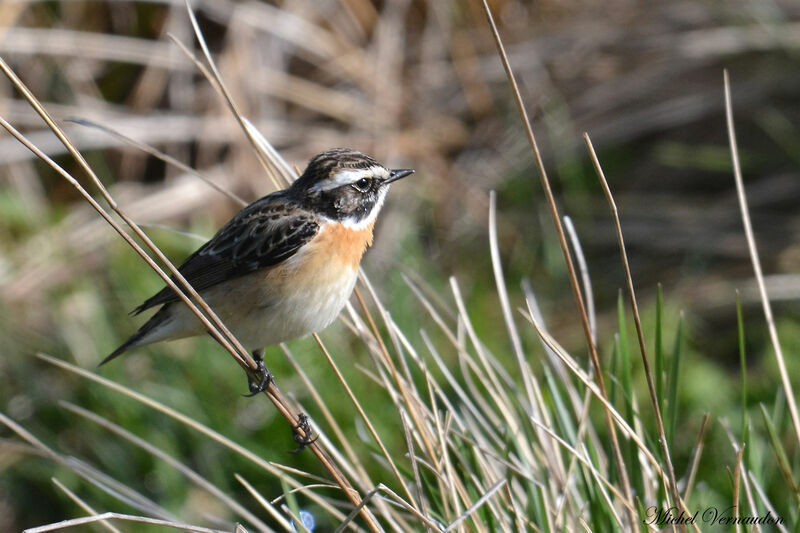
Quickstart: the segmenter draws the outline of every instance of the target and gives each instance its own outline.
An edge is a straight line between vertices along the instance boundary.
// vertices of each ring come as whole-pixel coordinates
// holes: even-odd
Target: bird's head
[[[319,214],[353,227],[361,227],[374,221],[382,205],[391,183],[412,174],[415,170],[407,169],[390,170],[363,153],[345,148],[336,148],[326,151],[312,158],[301,177],[289,188],[301,204]]]

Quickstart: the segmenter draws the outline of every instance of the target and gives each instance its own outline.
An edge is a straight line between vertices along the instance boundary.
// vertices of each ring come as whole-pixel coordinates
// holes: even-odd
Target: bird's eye
[[[370,189],[370,185],[371,181],[369,178],[362,178],[351,185],[357,190],[362,193],[366,192]]]

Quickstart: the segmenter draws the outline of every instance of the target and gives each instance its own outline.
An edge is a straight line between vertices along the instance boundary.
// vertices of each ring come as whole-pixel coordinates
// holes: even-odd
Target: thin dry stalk
[[[146,143],[138,141],[112,128],[87,119],[80,118],[71,118],[67,121],[77,124],[99,130],[133,147],[183,171],[199,179],[218,192],[224,195],[242,207],[246,206],[248,202],[226,188],[219,185],[188,165]]]
[[[198,486],[211,494],[220,502],[245,519],[261,531],[266,531],[270,529],[266,524],[218,487],[210,482],[198,473],[166,453],[161,449],[104,418],[90,411],[66,401],[60,401],[60,405],[72,413],[85,418],[99,425],[145,451],[154,457],[164,462]]]
[[[534,416],[540,417],[549,424],[547,411],[544,406],[538,384],[533,377],[523,352],[522,344],[512,314],[499,255],[499,247],[497,235],[496,206],[496,191],[490,191],[489,216],[489,231],[490,253],[497,291],[504,320],[524,386],[530,407]]]
[[[453,530],[457,527],[489,499],[499,490],[505,486],[508,480],[501,480],[496,483],[467,510],[463,513],[454,521],[445,528],[445,533]]]
[[[327,405],[320,395],[318,390],[313,384],[285,345],[281,344],[281,348],[295,371],[303,382],[307,391],[311,394],[312,398],[344,450],[345,457],[329,442],[325,434],[319,435],[328,445],[343,468],[355,481],[362,491],[367,491],[369,487],[374,487],[374,483],[371,479],[362,462],[352,446],[351,439],[345,437],[340,425],[335,420]],[[404,523],[404,518],[398,515],[394,508],[387,505],[383,499],[379,498],[374,501],[384,517],[395,522]],[[406,525],[406,529],[411,526]]]
[[[406,484],[404,478],[397,467],[389,452],[363,408],[328,351],[322,342],[318,334],[314,333],[313,336],[326,358],[329,364],[334,371],[337,378],[345,389],[348,396],[366,425],[370,433],[380,448],[383,455],[389,464],[396,478],[403,488],[410,501],[414,501],[413,497],[410,490]]]
[[[404,383],[390,355],[365,302],[358,288],[355,288],[354,292],[364,313],[374,337],[378,341],[380,348],[380,353],[383,357],[384,363],[388,366],[397,389],[402,397],[413,423],[421,437],[429,457],[436,462],[436,455],[434,452],[433,445],[429,436],[429,429],[427,425],[423,423],[422,416],[419,410],[418,402],[414,399],[419,398],[419,394],[413,394],[414,391],[409,391],[409,387]],[[374,301],[378,301],[376,295],[372,293]],[[438,463],[435,468],[438,470]]]
[[[739,459],[739,455],[744,451],[744,443],[739,443],[728,425],[727,420],[723,419],[721,422],[731,445],[737,456],[737,463],[734,467],[740,471],[739,478],[749,505],[749,510],[753,515],[757,515],[759,511],[756,505],[750,485],[749,481],[748,470],[742,459]],[[758,524],[754,524],[753,530],[761,532],[761,528]],[[728,468],[729,474],[733,477],[734,473]],[[733,487],[740,494],[741,488]],[[736,501],[738,501],[738,495]]]
[[[627,289],[633,314],[634,321],[650,397],[655,416],[658,435],[662,453],[666,465],[666,469],[669,479],[669,490],[672,497],[673,505],[678,506],[681,500],[664,428],[662,415],[653,377],[653,374],[647,354],[643,330],[629,263],[617,207],[603,171],[588,134],[584,132],[584,137],[592,162],[605,195],[614,221],[618,245],[626,279]]]
[[[335,419],[328,406],[320,394],[318,388],[314,386],[306,373],[299,364],[286,345],[282,343],[280,347],[298,377],[300,378],[315,404],[322,414],[326,422],[346,453],[349,461],[349,466],[346,462],[344,466],[351,470],[351,476],[363,485],[374,486],[358,455],[353,448],[350,441],[345,435],[341,427]]]
[[[207,45],[198,24],[193,11],[190,0],[185,0],[186,9],[196,36],[207,61],[209,65],[215,81],[214,86],[222,95],[231,112],[238,122],[246,136],[252,145],[259,160],[268,175],[272,180],[277,189],[281,189],[289,183],[283,183],[279,180],[277,172],[266,156],[259,148],[259,143],[245,123],[243,116],[225,84],[217,67],[210,53]],[[201,65],[199,61],[195,59],[193,55],[189,54],[197,66]],[[184,52],[188,52],[188,49],[181,47]],[[208,72],[204,70],[204,75]]]
[[[511,309],[499,255],[499,247],[497,235],[496,206],[496,192],[490,191],[489,220],[490,253],[496,285],[502,311],[517,363],[520,372],[531,411],[530,415],[540,419],[548,425],[552,424],[549,414],[545,407],[540,388],[524,355],[520,338],[516,327]],[[560,456],[552,447],[549,440],[543,438],[538,429],[535,429],[547,458],[546,462],[549,466],[551,474],[560,486],[558,490],[563,490],[564,466]],[[549,498],[545,497],[544,502],[548,522],[552,514]]]
[[[583,284],[584,294],[593,342],[597,343],[597,320],[591,282],[588,267],[582,247],[573,223],[571,217],[565,215],[563,218],[564,226],[570,239],[577,263]]]
[[[782,385],[793,424],[798,445],[800,445],[800,418],[795,397],[784,359],[783,353],[777,333],[771,306],[767,292],[749,212],[739,160],[738,149],[735,132],[728,71],[725,69],[723,76],[727,126],[735,180],[741,215],[750,256],[754,271],[770,338],[774,350]]]
[[[734,518],[738,520],[739,514],[739,499],[740,485],[742,473],[742,464],[744,448],[743,444],[738,450],[736,455],[735,470],[734,468],[733,478],[734,486],[733,488],[732,503],[734,510]],[[740,526],[737,522],[736,530],[739,531],[741,530]]]
[[[746,476],[745,480],[749,478],[764,507],[774,516],[779,516],[779,514],[773,506],[764,490],[760,485],[754,472],[745,470]],[[777,522],[776,527],[783,533],[789,533],[789,532],[785,525]],[[748,487],[747,483],[744,487]]]
[[[55,477],[51,477],[51,481],[75,503],[90,515],[95,516],[98,514],[91,506],[71,490],[68,488]],[[99,524],[112,533],[123,533],[110,522],[103,521]]]
[[[410,461],[411,463],[420,511],[423,515],[427,515],[424,493],[418,465],[417,457],[415,451],[413,441],[407,420],[405,414],[401,410],[400,416]],[[425,528],[427,532],[430,532],[430,526],[426,524]]]
[[[165,527],[193,533],[229,533],[228,531],[213,529],[165,520],[158,519],[112,512],[107,512],[99,515],[67,520],[42,526],[27,529],[22,533],[45,533],[51,531],[55,531],[98,522],[103,522],[109,520],[117,520]]]
[[[602,396],[607,399],[607,395],[596,345],[593,341],[588,317],[562,224],[540,152],[520,92],[487,0],[483,0],[483,7],[491,29],[501,59],[526,131],[527,137],[535,158],[546,199],[557,233],[561,249],[564,256],[574,297],[577,305],[595,373],[595,378]],[[630,502],[634,501],[627,471],[610,411],[606,408],[604,412],[606,424],[608,428],[615,460],[626,499]],[[637,515],[633,512],[628,512],[629,524],[632,529],[637,527]]]
[[[234,474],[235,479],[241,483],[250,494],[270,515],[278,523],[288,532],[292,532],[293,530],[291,523],[280,513],[275,508],[272,504],[257,491],[247,480],[237,473],[238,474]]]
[[[711,419],[710,414],[706,413],[703,418],[700,431],[698,437],[697,443],[692,455],[691,465],[683,497],[684,501],[688,502],[691,495],[703,450],[704,449],[706,432]]]
[[[559,444],[573,456],[578,461],[586,467],[591,472],[598,482],[598,485],[604,485],[617,497],[626,505],[626,501],[624,496],[616,486],[600,473],[592,463],[588,453],[582,454],[575,448],[560,437],[547,426],[535,419],[531,419],[532,423],[538,426],[547,434],[547,436]],[[611,504],[610,500],[608,503]]]

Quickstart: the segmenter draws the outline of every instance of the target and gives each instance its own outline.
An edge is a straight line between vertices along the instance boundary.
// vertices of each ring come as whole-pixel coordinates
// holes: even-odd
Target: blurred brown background
[[[737,366],[734,289],[742,290],[750,344],[760,353],[764,329],[735,196],[723,109],[722,69],[730,70],[740,152],[759,249],[778,317],[795,332],[800,294],[800,130],[800,4],[792,0],[544,2],[491,1],[563,212],[573,218],[586,254],[600,313],[601,336],[606,344],[615,327],[615,303],[623,278],[610,217],[580,135],[589,132],[618,202],[635,281],[646,310],[662,282],[674,316],[680,308],[691,314],[691,344],[726,370]],[[192,1],[218,67],[239,106],[289,162],[301,168],[313,154],[333,146],[353,146],[391,165],[417,168],[417,177],[393,190],[365,267],[390,297],[402,291],[398,272],[416,272],[447,298],[447,277],[456,274],[485,329],[502,329],[491,273],[487,234],[488,191],[498,190],[499,232],[509,288],[520,306],[519,280],[530,277],[556,335],[581,346],[572,299],[528,144],[478,0],[351,0],[256,2]],[[169,34],[199,54],[183,1],[4,1],[0,5],[0,53],[59,122],[71,117],[89,119],[163,151],[249,201],[273,190],[229,110]],[[26,384],[8,378],[19,354],[69,348],[81,365],[92,366],[134,323],[127,319],[100,326],[89,310],[104,304],[114,318],[159,284],[68,186],[9,135],[0,134],[0,334],[10,342],[0,362],[1,389],[22,390]],[[97,129],[64,122],[66,130],[129,214],[151,230],[177,260],[200,243],[163,227],[209,236],[239,207],[203,182]],[[0,80],[0,114],[78,176],[62,147],[5,79]],[[10,391],[4,400],[17,415],[29,413]]]

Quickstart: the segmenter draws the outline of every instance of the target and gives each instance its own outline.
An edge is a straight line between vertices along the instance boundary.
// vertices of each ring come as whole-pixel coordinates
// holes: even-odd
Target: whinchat
[[[246,349],[251,350],[259,368],[258,383],[248,378],[252,395],[263,390],[271,378],[263,363],[264,347],[322,331],[336,318],[354,289],[362,256],[372,242],[374,223],[392,183],[413,173],[411,169],[389,170],[370,157],[352,149],[336,148],[324,152],[311,159],[303,174],[289,187],[260,198],[240,211],[207,242],[185,260],[178,270],[214,311]],[[157,342],[206,334],[206,329],[170,287],[166,287],[133,310],[134,315],[159,305],[160,309],[124,343],[103,360],[102,365],[130,349]]]

